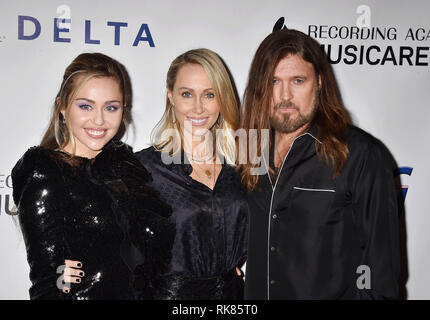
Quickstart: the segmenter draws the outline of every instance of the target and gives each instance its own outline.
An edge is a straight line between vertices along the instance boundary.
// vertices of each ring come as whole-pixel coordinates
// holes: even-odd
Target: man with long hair
[[[315,40],[300,31],[285,29],[271,33],[259,46],[253,60],[245,93],[241,117],[242,127],[249,133],[257,131],[256,151],[249,154],[262,155],[242,164],[242,181],[249,189],[250,226],[245,296],[249,299],[350,299],[397,298],[400,267],[397,198],[393,172],[394,166],[389,154],[378,140],[352,124],[345,108],[332,70],[323,51]],[[263,175],[255,174],[257,166],[265,168]],[[262,135],[269,130],[267,142]],[[249,148],[253,148],[255,141],[250,141]]]

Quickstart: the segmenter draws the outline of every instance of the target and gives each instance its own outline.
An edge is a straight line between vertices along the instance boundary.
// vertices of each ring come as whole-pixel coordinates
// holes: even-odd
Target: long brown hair
[[[252,62],[249,74],[247,86],[245,90],[241,115],[241,126],[249,133],[249,129],[257,129],[257,150],[261,153],[261,129],[270,129],[270,122],[269,118],[273,87],[272,81],[275,68],[281,59],[289,55],[297,55],[306,61],[312,64],[316,75],[316,79],[321,78],[321,84],[318,97],[316,114],[312,121],[318,127],[318,138],[323,144],[315,143],[317,155],[332,163],[334,167],[334,177],[338,176],[348,157],[349,152],[346,140],[346,130],[351,121],[348,113],[343,105],[339,89],[336,82],[334,74],[325,54],[316,40],[299,31],[290,29],[283,29],[272,33],[264,39],[258,48]],[[255,189],[258,182],[258,175],[251,174],[251,169],[257,166],[248,161],[242,165],[242,181],[249,191]],[[269,137],[269,148],[273,145],[272,136]]]
[[[116,80],[120,87],[123,98],[124,105],[121,125],[117,133],[113,139],[120,140],[123,136],[128,126],[131,122],[132,94],[132,89],[129,75],[125,67],[120,63],[112,58],[101,53],[82,53],[76,57],[66,69],[64,74],[62,83],[56,97],[53,110],[48,128],[43,137],[40,146],[53,150],[64,148],[70,141],[74,146],[74,138],[66,119],[63,116],[61,112],[67,110],[70,106],[73,97],[81,86],[92,77],[110,77]]]

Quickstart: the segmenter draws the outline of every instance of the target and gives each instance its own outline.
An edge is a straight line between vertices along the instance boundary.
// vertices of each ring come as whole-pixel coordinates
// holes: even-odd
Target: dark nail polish
[[[82,276],[85,274],[82,272],[80,272],[79,275]]]
[[[82,264],[81,263],[77,263],[78,268],[79,267],[82,267]]]
[[[76,280],[77,283],[80,283],[81,281],[80,277],[79,279],[78,277]]]

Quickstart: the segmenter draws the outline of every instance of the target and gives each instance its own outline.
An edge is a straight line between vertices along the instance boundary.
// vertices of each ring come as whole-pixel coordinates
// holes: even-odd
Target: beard
[[[300,113],[300,108],[291,102],[283,101],[273,106],[274,113],[269,118],[271,126],[274,129],[278,132],[285,133],[292,133],[312,121],[315,115],[317,108],[317,103],[319,96],[316,87],[314,91],[314,96],[312,101],[310,111],[306,114]],[[281,113],[275,112],[280,108],[291,108],[296,110],[298,112]]]

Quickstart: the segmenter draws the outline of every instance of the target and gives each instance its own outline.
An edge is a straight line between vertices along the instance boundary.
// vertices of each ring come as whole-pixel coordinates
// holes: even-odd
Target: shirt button
[[[273,253],[276,249],[273,245],[270,249]]]
[[[277,217],[277,214],[273,214],[272,217],[274,219],[278,218]]]
[[[273,285],[275,284],[275,280],[270,280],[270,284]]]

